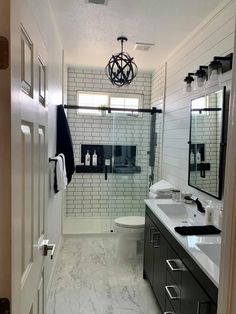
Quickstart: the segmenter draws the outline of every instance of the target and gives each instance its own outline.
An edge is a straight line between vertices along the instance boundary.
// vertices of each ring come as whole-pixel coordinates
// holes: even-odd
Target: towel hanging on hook
[[[69,184],[72,178],[72,176],[75,171],[74,153],[73,148],[72,140],[70,131],[66,115],[64,110],[63,105],[58,105],[57,108],[57,135],[56,152],[58,156],[61,152],[64,155],[65,159],[66,170],[68,183]]]

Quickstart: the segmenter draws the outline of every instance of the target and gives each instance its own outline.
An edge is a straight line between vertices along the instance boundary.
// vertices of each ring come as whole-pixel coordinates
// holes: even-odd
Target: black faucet
[[[193,197],[192,195],[191,200],[195,202],[197,206],[197,210],[202,213],[205,213],[205,210],[202,204],[198,198],[194,196]]]

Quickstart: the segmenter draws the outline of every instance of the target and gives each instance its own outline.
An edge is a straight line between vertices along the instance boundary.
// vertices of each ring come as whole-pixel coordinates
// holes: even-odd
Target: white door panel
[[[15,92],[18,96],[19,101],[13,107],[12,132],[14,147],[13,145],[12,164],[14,175],[12,176],[13,184],[13,215],[20,218],[16,227],[13,231],[13,276],[12,281],[16,288],[13,288],[13,314],[45,314],[45,308],[44,265],[46,257],[44,256],[42,244],[46,238],[45,229],[46,223],[48,168],[48,154],[47,150],[48,142],[47,132],[48,114],[46,102],[47,62],[47,52],[31,11],[29,2],[26,0],[13,0],[13,3],[18,5],[20,16],[16,14],[18,17],[18,38],[19,44],[16,48],[18,51],[19,63],[13,78],[15,82]]]

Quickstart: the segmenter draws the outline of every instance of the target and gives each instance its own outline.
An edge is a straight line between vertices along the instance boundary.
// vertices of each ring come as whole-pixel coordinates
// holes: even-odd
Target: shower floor
[[[59,255],[48,301],[48,314],[142,314],[156,314],[160,313],[150,287],[146,281],[142,279],[142,258],[138,258],[129,262],[119,259],[116,252],[118,243],[118,236],[111,234],[107,235],[90,235],[68,236],[64,239],[63,247]]]

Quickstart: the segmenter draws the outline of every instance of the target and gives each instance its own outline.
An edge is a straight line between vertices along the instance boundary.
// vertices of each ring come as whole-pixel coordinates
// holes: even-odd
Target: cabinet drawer
[[[170,272],[174,280],[174,281],[177,285],[181,285],[182,272],[184,268],[183,264],[179,257],[173,249],[168,245],[167,257],[166,261],[166,265],[168,272]]]
[[[173,308],[175,314],[179,314],[180,312],[180,308],[181,294],[180,285],[177,285],[173,279],[169,272],[167,272],[166,282],[165,291],[166,297],[169,301]]]

